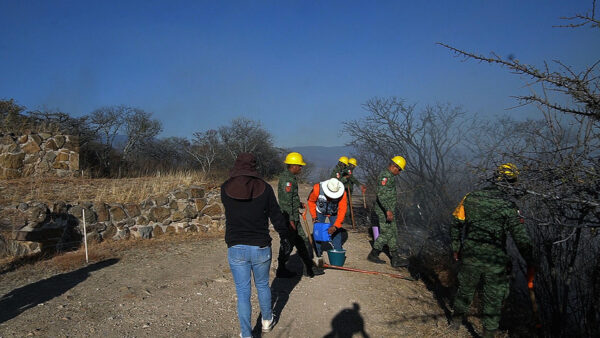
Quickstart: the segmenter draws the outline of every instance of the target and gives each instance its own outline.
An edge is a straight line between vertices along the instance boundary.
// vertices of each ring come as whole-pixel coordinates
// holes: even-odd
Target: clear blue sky
[[[563,23],[559,17],[590,11],[592,0],[558,1],[308,1],[35,1],[1,0],[0,5],[0,98],[13,98],[29,109],[51,108],[79,116],[105,105],[126,104],[152,112],[164,125],[162,136],[191,137],[193,132],[219,127],[239,115],[258,120],[274,135],[276,146],[341,145],[346,140],[338,134],[342,120],[364,117],[361,104],[373,96],[397,96],[420,105],[449,102],[486,116],[505,114],[516,102],[510,96],[524,92],[522,79],[496,66],[463,61],[435,43],[441,42],[486,55],[493,51],[502,56],[513,54],[523,63],[541,65],[543,61],[561,60],[579,70],[600,58],[600,32],[591,28],[569,29],[551,27]],[[532,108],[508,111],[514,116],[531,114]]]

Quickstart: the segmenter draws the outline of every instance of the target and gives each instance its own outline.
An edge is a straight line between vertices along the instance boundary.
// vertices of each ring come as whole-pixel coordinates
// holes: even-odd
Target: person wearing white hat
[[[342,234],[343,230],[342,226],[348,205],[344,184],[336,178],[332,178],[314,185],[308,199],[308,204],[309,210],[314,222],[324,223],[328,217],[330,225],[328,232],[331,236],[333,245],[335,250],[342,250]],[[322,255],[321,243],[317,241],[316,245],[318,257]]]

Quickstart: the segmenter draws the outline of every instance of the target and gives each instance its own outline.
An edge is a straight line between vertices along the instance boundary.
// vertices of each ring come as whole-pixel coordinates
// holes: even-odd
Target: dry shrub
[[[38,201],[51,205],[57,201],[64,201],[70,203],[85,201],[112,203],[139,203],[150,196],[165,194],[174,190],[179,186],[188,186],[193,184],[210,186],[215,185],[206,179],[204,174],[194,171],[185,171],[135,178],[107,179],[72,178],[42,177],[32,177],[0,181],[0,207],[26,201]]]

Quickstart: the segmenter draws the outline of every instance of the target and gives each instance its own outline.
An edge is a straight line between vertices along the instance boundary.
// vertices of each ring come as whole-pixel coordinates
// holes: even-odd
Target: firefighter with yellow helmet
[[[406,168],[406,160],[401,156],[395,156],[389,162],[387,168],[380,173],[377,183],[377,196],[374,208],[378,219],[379,229],[379,236],[374,241],[373,248],[367,257],[369,261],[381,264],[386,262],[378,257],[387,244],[391,255],[391,265],[396,268],[408,266],[408,260],[400,256],[398,244],[398,229],[395,221],[396,219],[394,214],[397,203],[396,176]]]

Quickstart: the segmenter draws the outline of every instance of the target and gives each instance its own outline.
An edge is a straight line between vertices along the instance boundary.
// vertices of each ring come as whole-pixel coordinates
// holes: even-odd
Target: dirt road
[[[159,243],[155,246],[132,249],[124,253],[123,258],[106,260],[66,273],[56,274],[37,270],[30,266],[0,275],[0,337],[40,336],[53,337],[172,337],[176,336],[234,337],[240,334],[236,314],[234,285],[226,259],[226,246],[222,238],[176,243]],[[327,270],[324,276],[283,279],[273,277],[276,263],[272,267],[272,283],[273,305],[279,321],[271,333],[262,334],[266,337],[322,337],[330,334],[341,337],[362,336],[380,337],[417,336],[456,336],[455,332],[448,329],[444,313],[422,283],[381,276],[334,270]],[[395,271],[388,265],[377,265],[364,260],[370,248],[366,234],[351,233],[345,246],[349,252],[345,266],[364,269],[407,274],[406,270]],[[301,262],[294,253],[288,267],[301,273]],[[257,318],[259,312],[255,292],[253,298],[253,321]],[[274,241],[274,261],[278,242]],[[459,333],[468,334],[464,328]]]

